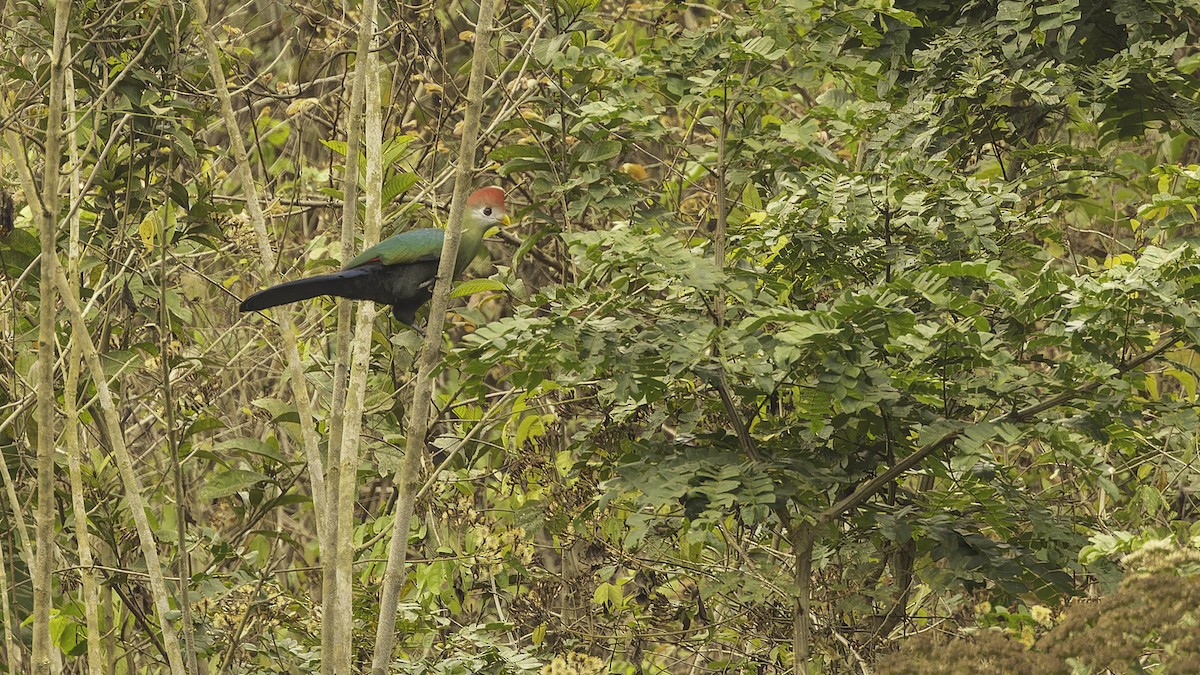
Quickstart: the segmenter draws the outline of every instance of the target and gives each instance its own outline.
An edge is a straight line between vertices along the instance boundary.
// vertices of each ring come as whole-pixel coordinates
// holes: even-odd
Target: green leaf
[[[347,150],[347,143],[342,141],[328,140],[322,139],[320,142],[326,147],[341,156],[346,156]]]
[[[256,456],[269,459],[282,465],[290,464],[279,452],[263,441],[253,438],[238,438],[220,442],[210,450],[216,457],[223,457],[231,454],[245,458]]]
[[[231,495],[254,486],[270,479],[265,475],[256,471],[241,469],[234,469],[220,472],[206,479],[201,486],[198,495],[201,500],[213,500]]]
[[[623,147],[619,141],[598,141],[600,142],[583,143],[575,158],[579,162],[584,164],[605,161],[617,156],[621,151]]]
[[[105,352],[100,355],[106,375],[111,378],[123,373],[127,373],[140,367],[144,364],[144,355],[138,351],[130,349],[131,350],[114,350]]]
[[[536,159],[545,160],[545,154],[540,146],[515,144],[513,145],[501,146],[496,148],[489,153],[489,157],[495,161],[502,162],[517,158]]]
[[[86,634],[83,626],[78,620],[64,613],[53,609],[50,619],[50,628],[51,640],[61,651],[70,656],[75,656],[83,653],[86,649]]]
[[[264,397],[253,401],[252,405],[261,408],[271,414],[273,422],[299,422],[298,414],[294,406],[283,401],[275,398]]]
[[[451,292],[450,297],[453,298],[462,297],[485,291],[508,291],[507,286],[498,280],[488,278],[484,279],[474,279],[463,282],[456,285]]]
[[[401,135],[391,138],[384,142],[382,150],[382,161],[385,166],[389,166],[397,162],[404,154],[416,137],[409,135]]]
[[[222,421],[212,417],[202,416],[192,422],[181,436],[181,440],[185,439],[193,435],[207,431],[223,428],[226,426]]]
[[[602,605],[609,601],[610,595],[609,588],[613,585],[605,582],[597,586],[593,593],[592,602],[597,605]]]
[[[776,48],[774,40],[768,36],[758,36],[748,40],[741,45],[743,50],[749,54],[760,57],[766,60],[775,60],[783,56],[786,52],[786,50]]]
[[[761,211],[763,208],[763,203],[756,186],[753,182],[746,184],[742,194],[742,201],[748,210],[753,211]]]
[[[189,159],[194,159],[198,156],[195,146],[191,137],[187,130],[181,127],[174,127],[172,130],[172,135],[177,142],[173,145],[178,149]]]
[[[415,173],[405,172],[393,176],[385,183],[382,189],[381,200],[383,204],[388,204],[395,200],[396,197],[406,192],[419,181],[419,177]]]

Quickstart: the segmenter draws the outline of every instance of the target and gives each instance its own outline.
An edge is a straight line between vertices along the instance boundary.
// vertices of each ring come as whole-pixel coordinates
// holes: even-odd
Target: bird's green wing
[[[425,261],[439,260],[444,238],[444,231],[436,228],[422,228],[396,234],[363,251],[344,266],[346,270],[374,262],[390,265],[406,264]]]

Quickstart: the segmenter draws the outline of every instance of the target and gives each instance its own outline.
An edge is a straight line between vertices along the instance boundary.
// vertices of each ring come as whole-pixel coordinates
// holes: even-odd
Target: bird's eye
[[[491,207],[485,207],[483,210],[483,214],[486,216],[491,216],[493,211]]]

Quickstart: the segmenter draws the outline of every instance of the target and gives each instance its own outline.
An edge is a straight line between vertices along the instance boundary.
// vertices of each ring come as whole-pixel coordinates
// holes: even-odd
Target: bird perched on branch
[[[431,298],[444,239],[444,230],[436,228],[422,228],[399,233],[367,249],[347,263],[341,271],[282,283],[254,294],[244,300],[239,307],[241,312],[254,311],[324,295],[360,300],[368,300],[392,306],[395,319],[414,328],[416,310]],[[454,269],[455,278],[467,267],[479,251],[484,234],[492,225],[508,225],[510,221],[505,210],[505,195],[501,188],[493,186],[476,190],[467,200],[460,243]]]

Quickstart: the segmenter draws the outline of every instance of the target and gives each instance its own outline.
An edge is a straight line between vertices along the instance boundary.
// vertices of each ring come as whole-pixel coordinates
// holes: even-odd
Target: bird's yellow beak
[[[502,218],[500,222],[502,226],[507,227],[511,226],[512,221],[509,215],[505,214]]]

